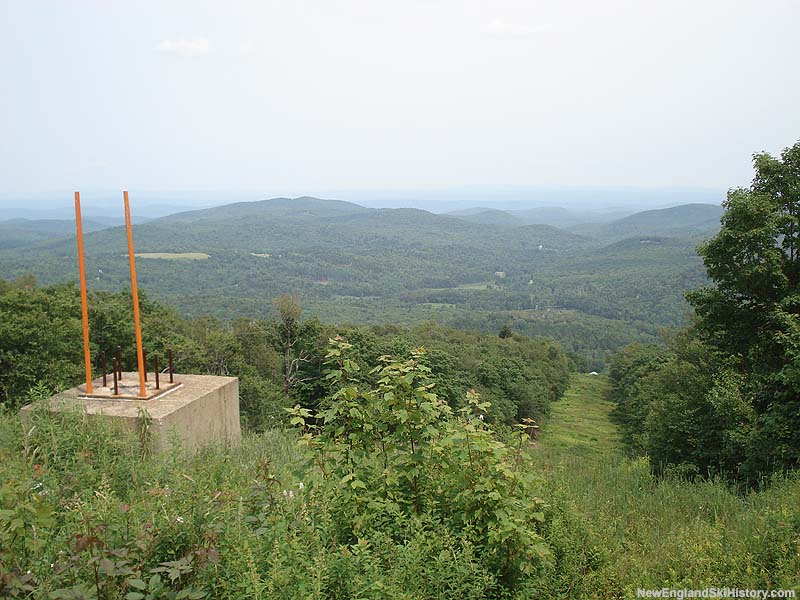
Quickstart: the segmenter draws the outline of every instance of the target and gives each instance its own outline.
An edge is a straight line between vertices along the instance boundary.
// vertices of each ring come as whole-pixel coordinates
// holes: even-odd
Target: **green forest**
[[[0,576],[0,596],[43,599],[330,598],[635,598],[638,589],[727,587],[800,591],[800,141],[779,155],[755,154],[752,185],[730,191],[721,208],[693,204],[567,229],[470,214],[470,219],[406,209],[369,209],[348,203],[310,198],[243,203],[178,214],[135,226],[144,344],[150,355],[173,353],[177,372],[237,376],[244,438],[239,446],[215,445],[191,455],[174,439],[168,452],[154,452],[146,413],[131,432],[75,411],[52,413],[41,400],[82,381],[81,304],[73,270],[75,240],[57,236],[21,242],[0,252]],[[125,370],[136,366],[123,232],[114,227],[87,234],[91,352],[95,370],[120,347]],[[24,423],[18,409],[31,402],[35,409]]]
[[[640,213],[579,233],[542,224],[476,222],[414,209],[371,209],[347,202],[311,198],[275,199],[175,214],[134,226],[140,284],[154,299],[176,308],[186,317],[213,316],[229,321],[235,318],[268,319],[276,317],[270,299],[289,292],[302,300],[306,314],[322,321],[363,325],[413,325],[432,320],[447,326],[495,333],[505,324],[522,335],[551,337],[587,369],[603,370],[610,352],[628,343],[657,341],[659,328],[684,325],[688,309],[682,294],[706,282],[701,261],[694,250],[699,241],[717,231],[721,207],[712,205],[688,205]],[[33,273],[43,285],[77,280],[74,238],[57,236],[0,251],[0,277],[11,280]],[[118,291],[129,285],[124,227],[91,232],[85,237],[90,290]]]

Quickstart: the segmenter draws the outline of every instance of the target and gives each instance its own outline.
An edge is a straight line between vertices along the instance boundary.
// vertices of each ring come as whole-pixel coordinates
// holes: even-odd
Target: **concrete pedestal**
[[[195,451],[205,445],[215,443],[238,444],[241,437],[237,378],[215,376],[176,374],[174,379],[179,385],[150,400],[86,397],[85,384],[62,392],[45,401],[53,411],[72,409],[83,410],[89,415],[110,419],[137,432],[140,415],[139,409],[145,409],[152,419],[149,430],[152,435],[153,450],[163,450],[169,448],[171,435],[177,435],[186,450]],[[26,421],[34,405],[30,404],[21,409],[21,418]],[[123,373],[123,381],[137,381],[137,373]]]

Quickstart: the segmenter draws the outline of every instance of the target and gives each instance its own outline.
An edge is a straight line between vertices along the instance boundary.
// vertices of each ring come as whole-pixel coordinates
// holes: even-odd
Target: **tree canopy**
[[[800,315],[800,142],[784,150],[779,159],[763,152],[754,156],[755,176],[751,186],[729,191],[719,233],[699,247],[711,284],[686,295],[698,316],[693,326],[673,339],[668,350],[629,348],[615,356],[611,373],[620,420],[634,450],[648,453],[657,468],[672,467],[704,475],[715,471],[755,483],[766,473],[800,466]],[[651,373],[643,374],[642,365]]]

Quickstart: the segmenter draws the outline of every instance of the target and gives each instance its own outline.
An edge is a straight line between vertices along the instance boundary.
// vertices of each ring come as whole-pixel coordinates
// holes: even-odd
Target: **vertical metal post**
[[[155,384],[155,388],[157,391],[160,387],[159,383],[159,365],[158,356],[157,352],[154,356],[154,366]]]
[[[144,368],[145,370],[144,362],[142,340],[138,293],[136,274],[135,259],[132,226],[128,192],[126,189],[123,193],[126,226],[128,245],[129,260],[131,279],[131,288],[134,318],[134,323],[136,339],[137,364],[139,377],[140,397],[146,397],[146,390]]]
[[[86,388],[87,394],[93,394],[92,381],[92,371],[89,338],[88,303],[85,271],[82,224],[80,202],[80,194],[77,190],[74,194],[76,221],[78,259],[80,286],[82,318],[83,338],[85,368]]]
[[[117,370],[118,369],[114,368],[113,375],[113,380],[114,394],[115,396],[119,394],[118,387],[118,383]]]
[[[172,383],[174,382],[173,375],[174,375],[173,354],[172,348],[168,350],[169,373],[169,382]]]

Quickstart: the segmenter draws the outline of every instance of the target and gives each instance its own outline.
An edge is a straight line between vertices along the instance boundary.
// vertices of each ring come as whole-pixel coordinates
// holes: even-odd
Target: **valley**
[[[798,598],[800,582],[800,78],[790,75],[800,56],[800,1],[668,2],[261,1],[175,0],[168,2],[3,2],[0,211],[0,598],[19,600],[635,600],[641,598]]]
[[[718,227],[720,206],[690,205],[633,214],[614,221],[565,229],[527,222],[511,213],[504,223],[481,211],[466,217],[436,214],[417,209],[372,209],[346,202],[305,197],[241,203],[175,214],[135,225],[136,248],[141,258],[139,281],[145,290],[188,316],[210,314],[226,319],[238,317],[265,318],[273,315],[268,299],[289,291],[301,298],[307,314],[328,321],[376,324],[389,322],[407,325],[432,320],[454,326],[494,332],[505,324],[521,334],[553,336],[589,368],[603,369],[608,353],[628,342],[657,340],[658,328],[682,326],[688,311],[682,294],[706,280],[695,246]],[[45,284],[77,278],[73,240],[64,232],[57,236],[0,251],[0,278],[15,278],[30,272]],[[125,287],[128,278],[122,227],[90,232],[86,237],[90,289],[113,291]]]

